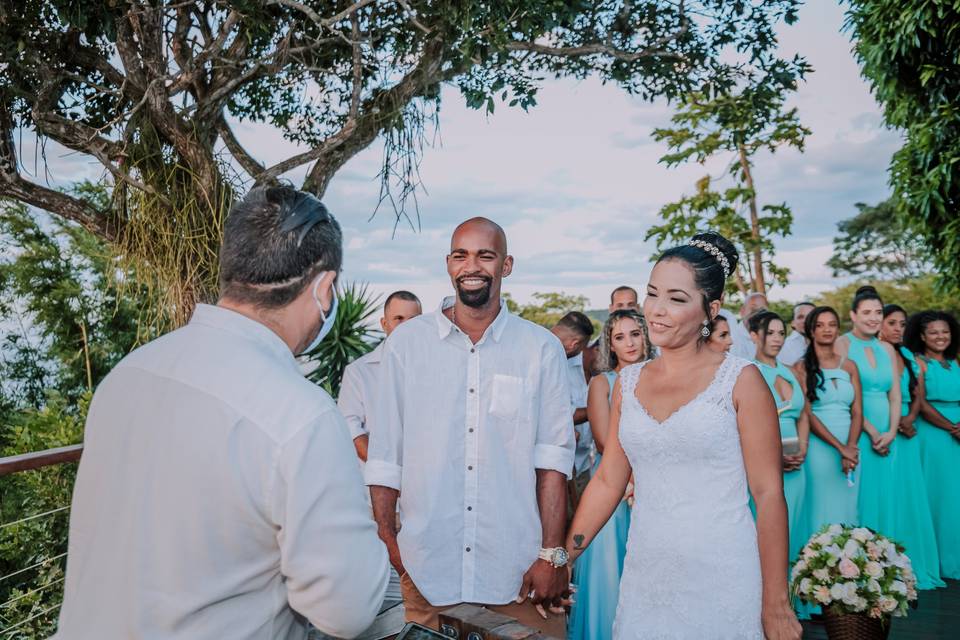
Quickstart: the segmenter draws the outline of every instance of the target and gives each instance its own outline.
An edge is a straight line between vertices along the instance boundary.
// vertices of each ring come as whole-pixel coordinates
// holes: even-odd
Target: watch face
[[[563,548],[558,548],[554,550],[553,558],[554,564],[560,565],[564,565],[567,563],[568,557],[567,551]]]

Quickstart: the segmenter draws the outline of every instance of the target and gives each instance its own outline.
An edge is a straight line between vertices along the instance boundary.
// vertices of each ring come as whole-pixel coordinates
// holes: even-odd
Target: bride
[[[705,348],[712,320],[719,312],[725,281],[737,269],[737,250],[720,234],[706,233],[661,255],[652,272],[643,309],[652,343],[660,348],[659,358],[624,368],[613,390],[608,442],[600,467],[588,485],[572,523],[567,543],[571,560],[581,554],[621,500],[632,471],[635,477],[635,498],[614,630],[615,640],[664,638],[797,640],[803,633],[789,602],[787,586],[787,512],[782,489],[781,448],[776,406],[760,372],[746,360]],[[756,526],[748,506],[748,486],[757,506]]]

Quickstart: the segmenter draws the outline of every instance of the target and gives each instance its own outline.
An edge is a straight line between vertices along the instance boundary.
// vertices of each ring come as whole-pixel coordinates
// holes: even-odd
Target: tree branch
[[[267,5],[282,5],[296,10],[304,14],[313,22],[325,29],[331,29],[333,25],[350,16],[361,9],[371,4],[375,4],[379,0],[360,0],[351,5],[340,12],[328,18],[323,18],[314,10],[308,6],[295,0],[268,0]]]
[[[555,47],[529,42],[514,41],[506,44],[506,48],[511,51],[524,51],[557,57],[573,58],[594,55],[603,55],[626,62],[635,62],[641,59],[658,57],[683,60],[687,58],[678,53],[656,48],[647,48],[637,52],[632,52],[619,49],[603,43],[592,43],[570,47]],[[679,37],[679,33],[671,39]]]
[[[31,182],[23,178],[20,173],[13,134],[14,126],[10,105],[5,99],[0,105],[0,195],[16,199],[77,223],[92,233],[108,241],[114,241],[117,236],[117,228],[104,213],[96,210],[87,202],[64,193]]]
[[[218,124],[218,132],[226,147],[241,166],[251,177],[255,178],[265,170],[264,166],[250,155],[242,146],[224,117],[222,115]]]

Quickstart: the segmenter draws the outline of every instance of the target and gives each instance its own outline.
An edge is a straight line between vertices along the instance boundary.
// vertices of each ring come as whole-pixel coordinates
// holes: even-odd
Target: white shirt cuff
[[[402,467],[385,461],[368,459],[366,463],[364,471],[365,483],[369,486],[382,486],[395,489],[399,491],[401,487],[401,475]]]
[[[544,444],[536,444],[534,451],[534,465],[536,469],[553,470],[562,473],[569,478],[574,465],[574,451],[566,447]]]
[[[368,431],[365,429],[363,427],[359,420],[347,420],[348,432],[352,440],[364,435],[368,435]]]

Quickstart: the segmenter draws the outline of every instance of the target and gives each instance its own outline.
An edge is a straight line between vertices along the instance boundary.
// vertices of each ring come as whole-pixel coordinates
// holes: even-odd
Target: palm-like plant
[[[379,296],[371,295],[366,284],[349,283],[340,290],[337,316],[330,332],[317,348],[303,356],[304,364],[311,370],[306,374],[309,379],[323,388],[335,398],[338,394],[344,369],[350,362],[372,350],[376,345],[381,332],[368,324],[379,305]]]

